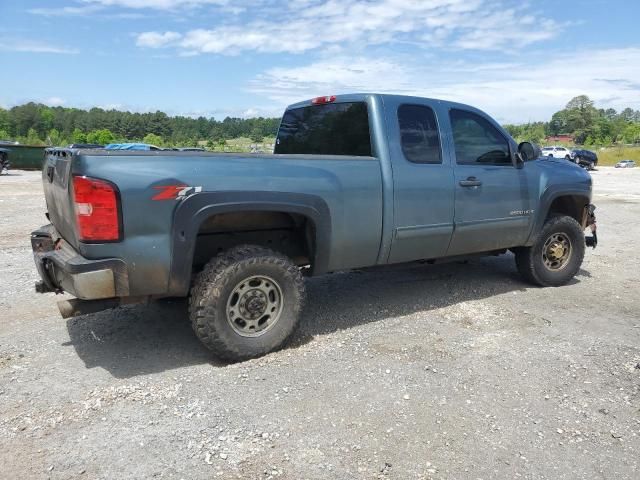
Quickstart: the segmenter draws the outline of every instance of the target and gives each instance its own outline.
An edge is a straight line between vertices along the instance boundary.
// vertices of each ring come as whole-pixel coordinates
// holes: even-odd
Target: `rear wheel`
[[[297,326],[304,299],[304,281],[298,268],[287,257],[265,248],[254,246],[240,246],[223,253],[211,260],[199,275],[192,289],[190,304],[190,316],[193,328],[199,339],[220,358],[235,361],[258,357],[278,348],[288,339]]]
[[[585,249],[585,241],[583,232],[577,221],[571,217],[565,216],[551,216],[546,222],[531,247],[523,247],[516,250],[516,264],[519,272],[529,282],[543,286],[561,286],[569,282],[577,273],[583,261]]]

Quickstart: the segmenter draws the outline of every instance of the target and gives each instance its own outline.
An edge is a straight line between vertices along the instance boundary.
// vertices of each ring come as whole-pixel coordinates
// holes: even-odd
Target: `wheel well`
[[[579,195],[566,195],[554,199],[549,209],[547,217],[549,217],[555,214],[560,214],[570,216],[583,226],[585,223],[585,208],[589,203],[589,198]]]
[[[214,256],[237,245],[248,244],[262,246],[281,253],[289,257],[297,266],[313,265],[315,250],[315,225],[311,219],[301,214],[276,211],[241,211],[216,214],[204,220],[200,226],[196,239],[196,245],[192,264],[193,270],[198,271]]]

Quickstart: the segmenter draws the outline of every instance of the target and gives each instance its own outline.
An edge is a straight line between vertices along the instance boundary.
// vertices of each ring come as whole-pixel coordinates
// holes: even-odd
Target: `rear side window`
[[[398,120],[401,140],[401,144],[404,155],[409,161],[416,163],[438,164],[441,163],[441,151],[438,130],[434,113],[432,109],[426,106],[416,105],[401,105],[398,110]]]
[[[458,164],[512,165],[510,155],[508,142],[505,138],[490,122],[480,115],[464,110],[452,109],[450,113],[456,156],[456,160]]]
[[[282,120],[276,141],[274,153],[279,154],[314,154],[360,156],[372,156],[367,106],[365,102],[354,102],[352,103],[335,103],[297,108],[286,111]]]

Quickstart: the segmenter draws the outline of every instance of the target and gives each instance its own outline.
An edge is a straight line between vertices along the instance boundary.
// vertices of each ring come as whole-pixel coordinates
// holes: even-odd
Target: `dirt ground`
[[[640,171],[603,168],[593,174],[601,245],[594,251],[588,250],[582,270],[572,284],[561,288],[534,288],[520,281],[511,255],[438,266],[413,265],[331,275],[308,280],[308,304],[297,336],[288,348],[256,360],[227,366],[213,359],[190,332],[183,302],[128,307],[65,321],[58,316],[55,294],[39,295],[32,290],[36,276],[29,245],[29,231],[46,223],[39,173],[16,171],[0,179],[0,478],[12,479],[232,478],[253,479],[440,479],[638,479],[640,472]]]

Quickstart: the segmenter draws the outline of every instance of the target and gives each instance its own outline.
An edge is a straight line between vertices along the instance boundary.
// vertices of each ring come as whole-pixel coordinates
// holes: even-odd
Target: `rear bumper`
[[[41,293],[48,292],[62,293],[64,291],[84,300],[102,299],[129,296],[128,278],[126,266],[122,260],[114,258],[91,260],[82,257],[75,249],[59,236],[52,225],[47,225],[31,233],[31,241],[35,264],[41,279],[36,285],[36,291]]]

